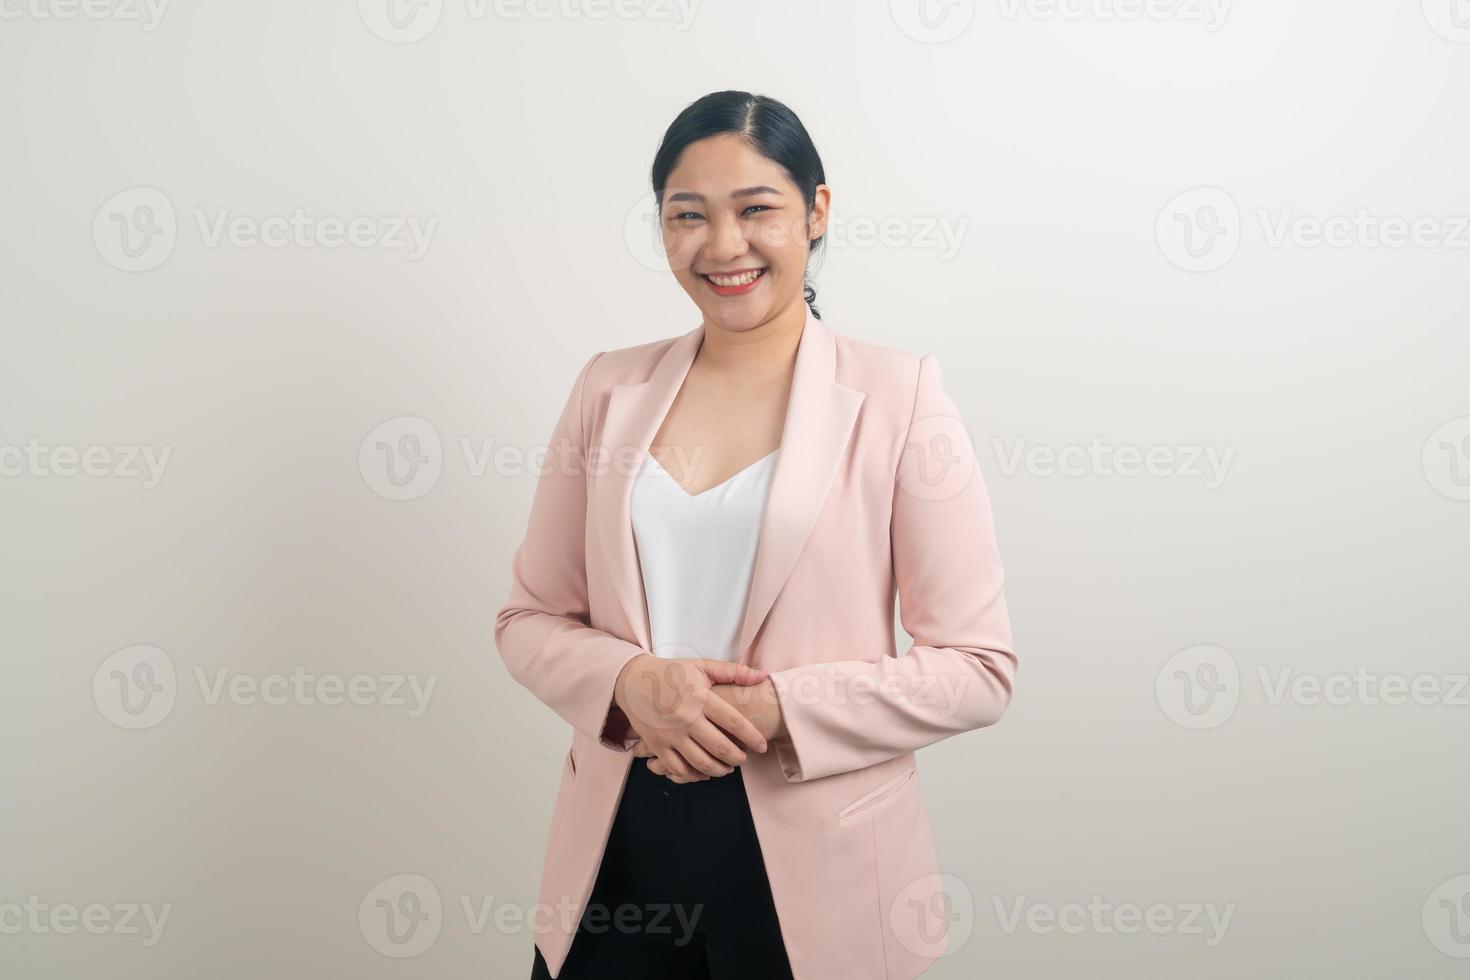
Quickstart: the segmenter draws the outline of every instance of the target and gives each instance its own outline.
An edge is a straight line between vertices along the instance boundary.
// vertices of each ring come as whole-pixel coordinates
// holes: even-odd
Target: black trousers
[[[739,766],[730,775],[682,785],[649,771],[645,758],[634,758],[594,887],[558,980],[792,980],[790,970]],[[535,950],[532,980],[552,980],[539,948]]]

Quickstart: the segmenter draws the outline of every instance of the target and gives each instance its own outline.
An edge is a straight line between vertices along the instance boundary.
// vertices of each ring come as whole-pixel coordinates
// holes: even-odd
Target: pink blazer
[[[787,951],[797,980],[904,980],[915,977],[944,952],[948,907],[913,752],[949,736],[996,723],[1011,700],[1016,668],[989,500],[966,428],[943,388],[937,360],[843,336],[809,314],[799,343],[781,447],[772,479],[738,646],[739,661],[770,671],[789,732],[764,754],[750,753],[742,772]],[[522,544],[513,558],[511,594],[496,618],[495,641],[512,677],[573,726],[547,845],[533,933],[554,977],[559,973],[594,882],[631,760],[632,736],[613,742],[608,725],[615,679],[626,661],[653,649],[628,505],[636,469],[680,388],[702,339],[703,325],[680,336],[594,355],[579,372],[553,434]],[[893,621],[895,593],[911,647],[897,656]]]

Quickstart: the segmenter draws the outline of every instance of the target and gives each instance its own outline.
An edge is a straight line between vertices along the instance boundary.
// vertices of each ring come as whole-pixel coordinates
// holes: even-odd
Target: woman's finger
[[[767,741],[758,728],[737,708],[730,704],[717,694],[712,692],[704,707],[705,718],[733,736],[753,751],[764,753],[767,749]]]
[[[759,684],[769,676],[767,671],[732,662],[709,659],[702,659],[697,662],[702,671],[712,684],[723,683],[731,683],[743,685]]]
[[[680,784],[686,784],[698,781],[698,779],[669,771],[667,767],[655,759],[648,766],[650,772],[664,776],[672,782]],[[706,779],[710,777],[701,776],[700,778]]]
[[[676,781],[694,781],[708,777],[694,769],[678,749],[672,747],[658,754],[658,758],[664,770],[663,774]]]
[[[746,753],[719,727],[706,717],[700,719],[691,725],[689,734],[706,752],[720,762],[732,767],[742,765],[746,762]]]
[[[693,771],[690,775],[703,775],[713,777],[719,777],[727,775],[733,771],[733,767],[712,756],[691,735],[677,747]],[[700,726],[696,723],[695,728]]]

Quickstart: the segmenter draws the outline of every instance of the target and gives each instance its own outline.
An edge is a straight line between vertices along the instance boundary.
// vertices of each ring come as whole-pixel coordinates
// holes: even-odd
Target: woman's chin
[[[729,332],[744,332],[757,328],[769,318],[769,311],[762,307],[758,309],[754,303],[737,310],[726,308],[704,309],[706,322]]]

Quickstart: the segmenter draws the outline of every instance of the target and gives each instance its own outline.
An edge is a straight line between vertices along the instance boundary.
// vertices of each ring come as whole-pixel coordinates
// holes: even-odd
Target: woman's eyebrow
[[[730,196],[734,198],[748,197],[763,194],[769,194],[780,195],[781,191],[766,185],[758,185],[733,191]],[[692,192],[685,191],[672,194],[666,198],[666,202],[687,201],[696,201],[701,202],[705,199],[702,195]]]
[[[764,185],[753,186],[732,192],[732,197],[744,197],[753,196],[761,194],[772,194],[779,195],[780,191],[772,187]]]

